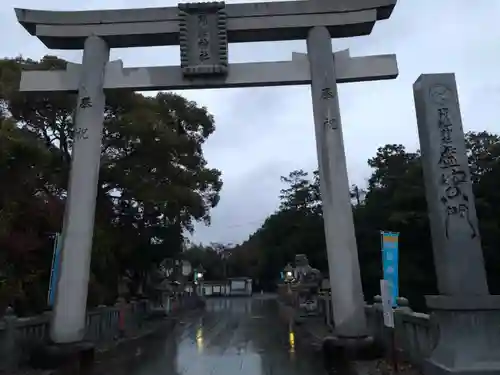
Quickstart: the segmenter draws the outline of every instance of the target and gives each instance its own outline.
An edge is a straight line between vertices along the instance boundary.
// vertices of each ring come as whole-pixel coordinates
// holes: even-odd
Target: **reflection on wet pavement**
[[[158,374],[173,375],[231,375],[235,374],[256,375],[323,375],[324,371],[318,358],[314,359],[297,348],[294,332],[282,322],[278,314],[276,300],[258,296],[253,298],[211,299],[207,301],[206,311],[179,323],[173,333],[148,345],[137,358],[119,373],[130,375],[154,375]]]

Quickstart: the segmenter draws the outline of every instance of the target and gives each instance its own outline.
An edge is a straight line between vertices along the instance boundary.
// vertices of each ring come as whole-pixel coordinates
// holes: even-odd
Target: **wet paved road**
[[[294,334],[279,317],[276,300],[269,298],[256,296],[252,298],[208,299],[205,313],[189,318],[177,325],[176,330],[163,340],[157,340],[141,353],[137,353],[137,358],[119,373],[131,375],[248,375],[324,375],[319,358],[312,358],[298,348],[295,342]]]

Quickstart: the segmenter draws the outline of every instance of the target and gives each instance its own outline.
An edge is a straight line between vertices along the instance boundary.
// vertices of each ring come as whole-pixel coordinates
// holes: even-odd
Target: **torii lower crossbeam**
[[[248,63],[231,64],[228,75],[224,77],[216,77],[196,79],[187,79],[182,74],[181,68],[177,66],[129,68],[123,68],[123,64],[120,60],[107,63],[104,79],[104,89],[125,89],[137,91],[175,90],[203,88],[229,88],[303,85],[311,83],[311,78],[309,62],[306,54],[294,53],[291,61]],[[333,54],[338,83],[361,82],[368,81],[394,79],[398,74],[396,55],[380,55],[360,57],[350,57],[348,49]],[[66,91],[77,92],[82,69],[82,65],[69,63],[67,69],[58,71],[23,71],[21,76],[20,91],[34,92],[39,91]]]

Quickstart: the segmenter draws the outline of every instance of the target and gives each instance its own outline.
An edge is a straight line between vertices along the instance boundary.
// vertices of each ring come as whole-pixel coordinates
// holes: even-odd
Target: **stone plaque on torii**
[[[17,18],[29,33],[37,37],[50,49],[84,49],[82,64],[69,64],[64,71],[23,71],[20,86],[20,91],[78,91],[74,129],[75,136],[63,234],[63,252],[61,272],[56,295],[55,312],[51,327],[51,337],[55,343],[73,343],[82,339],[85,327],[85,314],[103,122],[104,118],[105,90],[118,89],[141,90],[171,90],[201,88],[250,87],[310,84],[311,88],[329,268],[336,333],[339,337],[360,338],[367,336],[366,322],[344,149],[337,87],[337,83],[391,79],[399,75],[395,55],[350,57],[348,50],[333,53],[331,38],[368,35],[377,21],[389,18],[397,0],[311,0],[297,1],[227,4],[222,2],[181,4],[177,7],[63,12],[16,9]],[[293,54],[290,61],[229,64],[228,59],[228,44],[238,42],[281,41],[307,39],[307,54]],[[109,62],[109,48],[161,46],[180,45],[182,66],[124,68],[121,61]]]

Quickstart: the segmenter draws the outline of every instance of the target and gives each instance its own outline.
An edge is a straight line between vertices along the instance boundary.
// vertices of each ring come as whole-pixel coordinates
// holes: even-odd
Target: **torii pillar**
[[[345,338],[357,338],[368,336],[365,312],[365,303],[362,288],[352,208],[350,196],[345,150],[343,138],[334,60],[330,57],[332,53],[331,35],[325,27],[314,27],[308,33],[307,44],[311,75],[311,88],[320,182],[320,187],[329,270],[329,278],[331,287],[333,315],[336,335]]]

